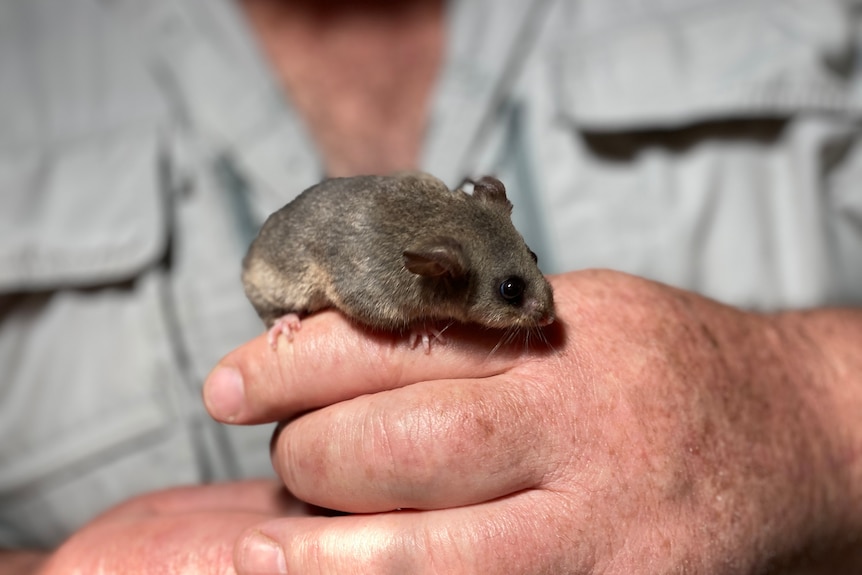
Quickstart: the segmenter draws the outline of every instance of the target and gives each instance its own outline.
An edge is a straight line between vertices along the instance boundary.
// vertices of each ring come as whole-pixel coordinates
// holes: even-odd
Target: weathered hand
[[[228,355],[209,379],[203,395],[215,418],[234,423],[285,420],[272,445],[274,464],[288,489],[300,499],[354,515],[269,520],[251,528],[238,543],[236,555],[238,573],[274,572],[279,560],[289,573],[745,573],[792,561],[796,554],[862,531],[859,410],[862,403],[858,373],[848,380],[860,361],[842,347],[826,361],[813,333],[862,334],[858,316],[842,319],[744,313],[686,292],[614,272],[581,272],[553,278],[559,322],[547,333],[549,344],[515,342],[490,354],[500,335],[486,331],[453,328],[430,355],[410,349],[403,338],[369,335],[332,312],[311,316],[293,342],[273,352],[263,336]],[[257,549],[281,549],[283,560]]]
[[[39,575],[94,573],[133,575],[137,574],[214,573],[225,574],[234,573],[232,555],[237,537],[250,526],[278,515],[284,519],[313,514],[313,509],[289,496],[276,480],[261,480],[181,488],[147,494],[115,507],[81,529],[49,556]]]

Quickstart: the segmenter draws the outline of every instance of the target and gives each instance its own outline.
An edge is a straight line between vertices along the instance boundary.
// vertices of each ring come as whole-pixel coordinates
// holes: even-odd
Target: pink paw
[[[446,343],[443,333],[446,329],[440,330],[433,328],[429,328],[424,326],[421,328],[415,328],[410,332],[409,339],[409,345],[411,349],[415,349],[420,342],[426,354],[430,354],[432,339],[438,342],[442,345]]]
[[[294,336],[293,334],[301,329],[301,321],[299,316],[294,313],[288,313],[278,319],[268,331],[268,340],[269,344],[272,349],[277,349],[278,335],[283,334],[288,341],[292,341]]]

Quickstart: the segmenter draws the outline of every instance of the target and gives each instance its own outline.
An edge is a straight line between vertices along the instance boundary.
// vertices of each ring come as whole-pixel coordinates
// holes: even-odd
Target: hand
[[[236,553],[238,573],[278,572],[255,548],[279,546],[288,573],[746,573],[792,561],[795,554],[834,542],[838,534],[862,534],[859,486],[859,385],[835,386],[834,373],[822,367],[818,352],[796,316],[747,314],[680,290],[614,272],[584,272],[553,278],[558,319],[547,346],[517,342],[490,353],[500,335],[466,328],[447,331],[448,343],[427,354],[408,348],[403,338],[367,334],[330,311],[307,318],[295,340],[272,351],[262,336],[227,356],[205,384],[205,402],[215,419],[236,423],[285,420],[272,443],[274,464],[288,489],[302,500],[359,515],[271,520],[251,528],[239,542]]]
[[[51,555],[39,573],[43,575],[78,573],[157,574],[190,573],[233,573],[233,550],[237,537],[250,526],[275,516],[296,517],[313,514],[310,507],[288,496],[283,487],[273,479],[178,488],[144,495],[113,508],[81,529]]]

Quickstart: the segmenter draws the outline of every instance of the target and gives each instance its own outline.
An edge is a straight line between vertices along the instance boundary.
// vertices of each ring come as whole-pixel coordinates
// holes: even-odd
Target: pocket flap
[[[852,75],[853,39],[853,20],[845,3],[825,0],[803,2],[734,0],[656,2],[624,16],[598,0],[586,1],[570,24],[563,61],[561,93],[563,113],[582,127],[603,130],[671,128],[706,120],[787,115],[799,109],[860,112],[862,88]]]
[[[158,259],[164,252],[167,241],[165,202],[161,191],[157,139],[152,130],[129,131],[50,145],[9,147],[0,154],[0,194],[3,198],[0,214],[0,292],[39,290],[62,286],[89,286],[128,279],[144,266]]]

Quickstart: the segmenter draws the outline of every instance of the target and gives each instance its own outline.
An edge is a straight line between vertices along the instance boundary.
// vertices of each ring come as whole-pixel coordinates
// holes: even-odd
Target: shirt
[[[272,426],[226,427],[211,421],[200,402],[201,381],[222,355],[264,329],[241,290],[240,260],[263,218],[324,176],[320,156],[273,74],[240,11],[230,0],[32,0],[0,3],[0,438],[0,547],[53,546],[99,512],[138,493],[175,485],[271,474],[267,444]],[[449,2],[447,52],[435,92],[420,166],[455,187],[464,177],[493,173],[506,182],[516,223],[547,274],[592,267],[613,268],[687,288],[741,307],[766,310],[862,302],[862,147],[860,141],[859,13],[850,1],[722,0],[473,0]]]

